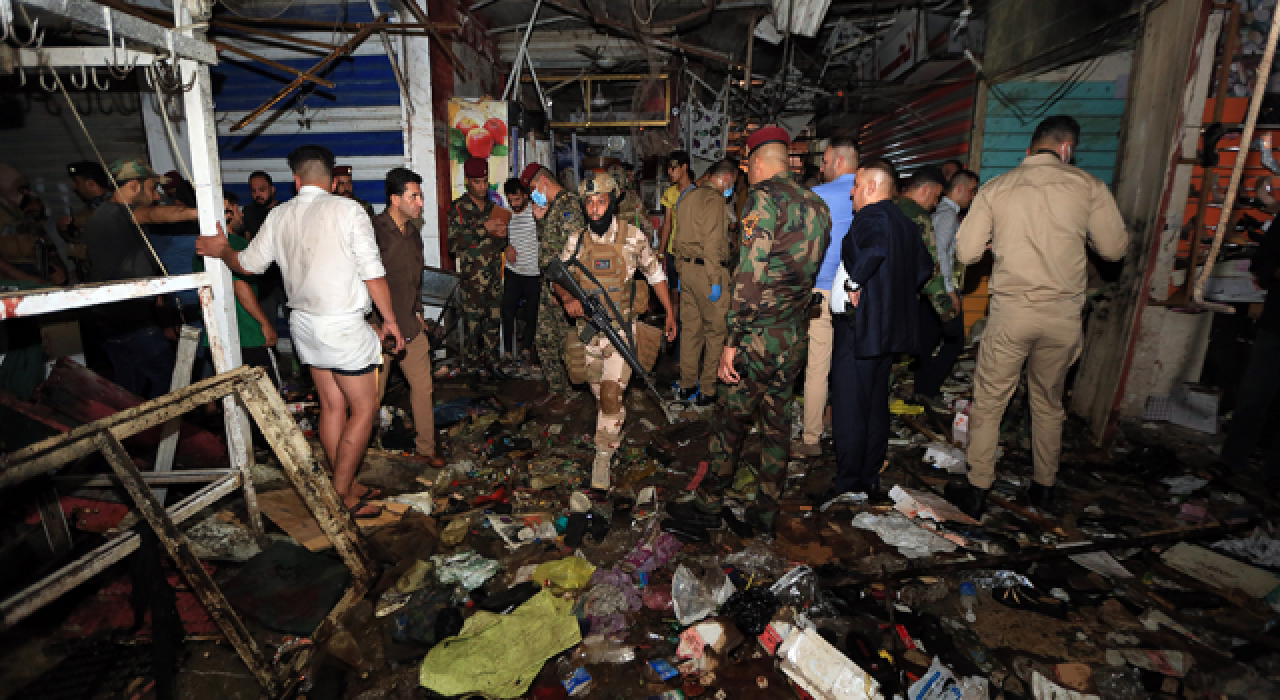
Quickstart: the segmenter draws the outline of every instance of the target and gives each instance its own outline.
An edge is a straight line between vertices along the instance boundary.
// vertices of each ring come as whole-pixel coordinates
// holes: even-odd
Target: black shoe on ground
[[[1028,493],[1029,500],[1032,506],[1043,511],[1052,512],[1056,505],[1054,497],[1055,486],[1045,486],[1033,481],[1030,486]]]
[[[707,529],[713,529],[721,526],[721,515],[708,513],[700,508],[693,502],[669,502],[666,506],[667,515],[680,522]]]
[[[985,507],[985,502],[987,494],[987,490],[977,488],[966,481],[961,482],[948,482],[944,489],[944,498],[966,514],[975,519],[980,519]]]

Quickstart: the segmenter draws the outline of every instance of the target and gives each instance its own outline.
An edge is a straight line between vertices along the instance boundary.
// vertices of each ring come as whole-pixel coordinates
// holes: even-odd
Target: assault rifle
[[[604,334],[632,369],[633,373],[641,378],[656,399],[668,423],[675,423],[666,403],[657,389],[650,375],[641,364],[637,355],[637,349],[629,324],[625,323],[623,315],[588,268],[575,257],[570,262],[582,271],[585,277],[597,287],[598,291],[587,293],[570,272],[565,262],[555,257],[548,264],[544,272],[549,282],[559,285],[581,304],[585,318],[592,327],[582,330],[581,339],[584,344],[589,343],[597,331]]]

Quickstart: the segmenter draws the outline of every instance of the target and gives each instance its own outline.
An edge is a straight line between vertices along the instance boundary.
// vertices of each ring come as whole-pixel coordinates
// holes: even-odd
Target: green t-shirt
[[[241,347],[248,348],[264,347],[265,343],[265,337],[258,321],[244,309],[237,299],[236,306],[236,315]],[[227,235],[232,250],[243,251],[248,245],[248,240],[238,235]],[[205,268],[203,256],[195,255],[193,259],[193,272],[204,272]],[[248,282],[256,296],[257,286],[251,277],[247,279],[233,272],[233,279]],[[201,345],[208,346],[207,332],[202,338]]]

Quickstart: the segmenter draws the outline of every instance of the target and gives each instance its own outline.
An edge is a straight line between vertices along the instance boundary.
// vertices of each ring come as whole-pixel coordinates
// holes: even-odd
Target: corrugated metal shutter
[[[1126,100],[1115,95],[1115,81],[1078,83],[1060,101],[1045,110],[1044,105],[1063,87],[1059,82],[1016,82],[999,84],[999,91],[1017,110],[1000,100],[993,91],[988,94],[981,172],[984,182],[1019,165],[1024,157],[1036,126],[1046,117],[1056,115],[1070,115],[1082,125],[1081,141],[1074,157],[1074,164],[1110,184],[1114,176],[1119,138]]]
[[[28,71],[27,92],[13,94],[23,115],[21,128],[0,130],[0,162],[9,164],[26,174],[52,217],[64,216],[84,206],[72,190],[65,168],[69,163],[84,160],[97,160],[94,151],[60,93],[46,93],[35,83],[35,71]],[[148,151],[139,98],[132,81],[112,81],[110,91],[74,90],[64,72],[63,81],[94,142],[108,163],[119,158],[146,158]]]
[[[248,175],[258,169],[272,174],[281,201],[293,196],[294,185],[285,158],[296,147],[315,143],[332,149],[339,164],[352,165],[356,194],[380,211],[385,203],[383,183],[387,170],[406,164],[400,91],[380,40],[376,35],[365,41],[353,55],[334,62],[320,75],[336,84],[334,89],[317,86],[291,94],[240,132],[230,132],[230,126],[273,96],[294,78],[262,64],[225,55],[213,70],[215,114],[219,124],[219,148],[224,186],[249,201]],[[310,2],[293,5],[283,16],[325,21],[368,22],[374,17],[367,3],[334,4]],[[228,41],[300,70],[310,69],[323,57],[323,50],[299,45],[291,47],[223,37]],[[324,31],[294,34],[339,45],[349,37]],[[383,1],[383,11],[392,11]]]
[[[905,104],[893,112],[865,124],[859,131],[859,141],[863,157],[880,157],[888,159],[901,171],[908,172],[926,164],[939,164],[949,159],[965,160],[969,147],[976,82],[971,78],[963,82],[936,88]]]

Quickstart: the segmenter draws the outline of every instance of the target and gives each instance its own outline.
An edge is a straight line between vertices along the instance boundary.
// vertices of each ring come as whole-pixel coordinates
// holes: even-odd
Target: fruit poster
[[[455,199],[465,193],[463,167],[467,159],[473,156],[487,159],[489,163],[490,197],[500,202],[496,195],[501,192],[501,186],[510,175],[508,112],[508,102],[481,98],[451,98],[448,104],[448,139],[451,193]]]

